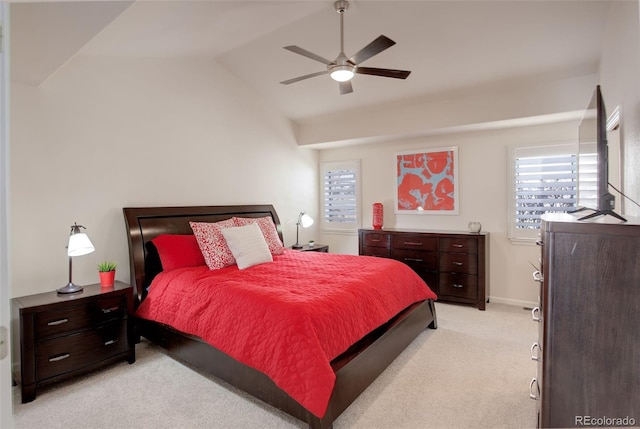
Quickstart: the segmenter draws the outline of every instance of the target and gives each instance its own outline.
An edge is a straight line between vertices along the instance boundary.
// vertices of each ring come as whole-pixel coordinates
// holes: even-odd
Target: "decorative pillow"
[[[213,223],[203,222],[189,222],[193,231],[202,254],[206,263],[210,270],[220,269],[226,266],[232,265],[236,262],[221,232],[222,229],[236,226],[233,218],[222,221]]]
[[[221,229],[221,232],[225,239],[236,261],[237,266],[241,270],[248,268],[252,266],[273,261],[271,253],[265,240],[262,231],[256,223],[252,223],[245,226]]]
[[[151,240],[157,249],[164,272],[179,268],[205,265],[205,260],[194,235],[162,234]]]
[[[272,255],[279,255],[284,253],[285,249],[279,236],[275,225],[271,216],[256,218],[245,218],[237,217],[233,218],[235,221],[237,226],[244,226],[256,222],[261,230],[267,244]]]

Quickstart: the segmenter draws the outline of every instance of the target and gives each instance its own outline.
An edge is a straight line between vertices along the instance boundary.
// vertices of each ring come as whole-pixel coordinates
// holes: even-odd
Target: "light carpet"
[[[489,303],[486,312],[464,306],[436,303],[438,329],[424,331],[334,423],[334,429],[514,428],[535,427],[535,402],[529,398],[529,383],[536,370],[535,362],[531,361],[529,349],[537,337],[537,328],[529,312],[520,307]],[[39,390],[35,401],[21,405],[19,387],[14,387],[14,416],[16,429],[93,429],[182,428],[279,429],[306,428],[306,424],[216,379],[204,376],[166,355],[162,349],[144,340],[136,346],[137,360],[132,366],[124,362]]]

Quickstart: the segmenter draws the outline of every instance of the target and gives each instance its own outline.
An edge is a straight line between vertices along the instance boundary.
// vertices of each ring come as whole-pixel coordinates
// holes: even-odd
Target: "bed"
[[[268,375],[251,365],[246,364],[210,344],[200,336],[177,329],[167,324],[140,317],[136,317],[137,335],[142,336],[166,349],[169,355],[207,374],[212,375],[297,418],[307,422],[312,429],[327,429],[332,427],[333,422],[425,328],[437,329],[434,296],[412,303],[353,343],[343,352],[328,361],[334,380],[326,406],[321,413],[295,399]],[[282,241],[282,229],[277,213],[272,205],[240,205],[232,206],[151,207],[123,208],[128,237],[131,280],[137,300],[137,308],[149,307],[147,288],[151,285],[154,289],[164,277],[171,277],[166,273],[162,273],[157,258],[149,242],[163,235],[194,235],[190,222],[214,223],[234,218],[271,218],[280,241]],[[278,264],[277,258],[284,260],[298,258],[297,251],[287,250],[285,255],[273,258],[276,264],[262,264],[266,266]],[[306,259],[324,257],[316,252],[309,252],[316,254]],[[199,275],[204,275],[205,269],[197,267]],[[362,256],[349,256],[353,258],[374,258]],[[325,257],[338,258],[337,254]],[[176,277],[185,278],[180,272]]]

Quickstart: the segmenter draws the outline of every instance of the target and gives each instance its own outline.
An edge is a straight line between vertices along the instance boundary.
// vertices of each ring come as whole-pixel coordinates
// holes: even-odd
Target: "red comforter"
[[[336,377],[329,362],[358,340],[413,303],[436,297],[417,274],[407,266],[395,260],[372,257],[289,251],[274,257],[275,261],[240,270],[235,265],[211,272],[206,266],[178,269],[160,274],[154,279],[147,297],[136,312],[139,317],[167,324],[182,332],[195,335],[239,361],[266,374],[282,389],[317,417],[324,416]]]

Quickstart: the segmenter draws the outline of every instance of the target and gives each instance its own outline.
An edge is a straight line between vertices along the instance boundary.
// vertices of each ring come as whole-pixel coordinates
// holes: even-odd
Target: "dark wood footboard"
[[[321,419],[312,414],[277,386],[263,373],[241,363],[196,337],[181,333],[167,326],[144,320],[138,319],[139,334],[166,349],[170,355],[207,374],[212,375],[297,418],[307,422],[312,429],[327,429],[332,427],[332,423],[389,365],[426,327],[436,329],[437,323],[434,302],[430,300],[415,304],[406,309],[389,322],[365,337],[331,363],[336,375],[335,387],[325,416]]]

